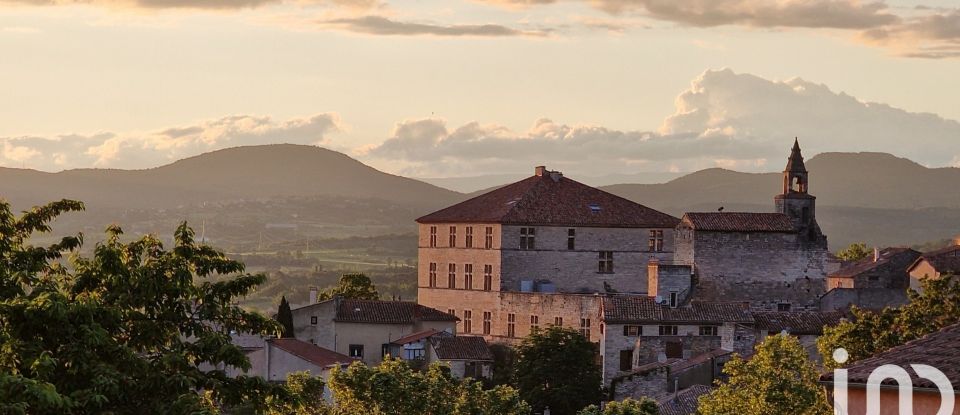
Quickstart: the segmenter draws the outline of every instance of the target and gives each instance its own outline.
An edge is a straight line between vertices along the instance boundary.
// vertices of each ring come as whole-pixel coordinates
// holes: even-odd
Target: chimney
[[[535,176],[542,177],[547,171],[545,166],[536,166],[535,169]]]
[[[873,262],[877,262],[878,261],[880,257],[880,253],[878,248],[876,246],[874,249],[873,258]]]
[[[318,293],[318,288],[315,286],[310,286],[309,291],[309,304],[313,304],[317,303]]]
[[[551,178],[554,182],[559,182],[560,178],[564,177],[563,176],[562,172],[558,171],[553,171],[549,173]]]
[[[649,259],[647,266],[648,295],[648,296],[655,297],[660,295],[659,288],[660,284],[658,272],[659,270],[659,260],[654,257]]]
[[[956,246],[960,246],[960,235],[958,235],[954,238],[953,243]]]

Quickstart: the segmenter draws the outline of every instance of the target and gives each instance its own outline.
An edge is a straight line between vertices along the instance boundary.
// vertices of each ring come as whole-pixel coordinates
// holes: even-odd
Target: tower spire
[[[785,170],[785,172],[807,172],[804,164],[804,160],[801,151],[797,137],[795,137],[795,142],[792,148]]]

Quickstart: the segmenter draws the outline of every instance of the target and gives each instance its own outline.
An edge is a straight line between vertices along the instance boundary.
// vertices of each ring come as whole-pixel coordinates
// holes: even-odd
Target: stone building
[[[459,378],[468,377],[489,379],[492,375],[493,355],[484,339],[477,336],[458,336],[434,329],[424,330],[393,341],[390,345],[390,355],[412,363],[415,367],[438,362],[444,363],[450,367],[452,375]]]
[[[874,288],[893,289],[905,291],[909,284],[910,276],[908,270],[922,253],[909,248],[895,248],[875,249],[873,255],[867,258],[854,262],[843,267],[839,271],[829,274],[827,282],[827,290],[835,288]]]
[[[921,279],[930,278],[936,279],[940,278],[944,275],[960,275],[960,236],[954,241],[954,245],[935,251],[924,253],[909,267],[908,272],[910,276],[909,287],[917,291],[922,291]]]
[[[336,297],[329,300],[306,305],[292,310],[294,331],[294,338],[361,360],[368,365],[378,365],[389,352],[391,342],[414,333],[431,329],[456,334],[457,317],[413,302],[345,299]]]
[[[553,324],[579,329],[591,339],[598,340],[597,315],[599,308],[597,293],[614,292],[646,294],[648,287],[648,264],[652,259],[667,264],[673,260],[673,230],[679,219],[578,182],[541,166],[536,168],[534,176],[419,218],[418,281],[418,301],[427,306],[454,313],[460,318],[459,331],[510,340],[526,336],[531,328]]]
[[[803,309],[815,310],[819,308],[818,299],[824,293],[828,266],[827,240],[816,221],[815,208],[815,197],[809,194],[809,174],[805,168],[799,145],[795,143],[783,175],[783,191],[774,197],[775,213],[734,212],[698,212],[686,213],[677,227],[675,263],[691,265],[697,281],[692,293],[694,299],[709,301],[742,301],[759,310],[785,311]]]
[[[684,360],[720,349],[746,355],[752,354],[755,335],[753,318],[747,307],[741,303],[712,303],[695,301],[683,306],[672,307],[667,304],[658,304],[653,297],[630,295],[610,295],[604,297],[601,310],[602,336],[600,342],[601,357],[604,383],[608,384],[619,375],[633,371],[637,367],[656,362],[664,363],[674,359]]]
[[[812,361],[819,363],[821,359],[816,343],[817,339],[823,335],[824,327],[838,325],[844,317],[843,312],[833,311],[826,312],[814,311],[794,311],[790,312],[752,312],[755,321],[756,339],[757,344],[763,341],[769,336],[784,333],[796,337],[807,353],[808,357]]]

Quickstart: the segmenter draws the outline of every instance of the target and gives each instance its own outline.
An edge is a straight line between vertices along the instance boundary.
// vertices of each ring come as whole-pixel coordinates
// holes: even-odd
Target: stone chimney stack
[[[544,176],[544,175],[547,171],[546,167],[544,166],[536,166],[535,169],[535,176],[540,177]]]
[[[873,257],[873,262],[878,262],[880,255],[879,249],[876,247],[874,248]]]
[[[309,304],[313,304],[317,303],[318,295],[318,288],[315,286],[311,286],[309,289]]]
[[[648,296],[655,297],[662,294],[659,289],[660,288],[659,273],[659,259],[655,258],[650,258],[647,264],[648,295]]]

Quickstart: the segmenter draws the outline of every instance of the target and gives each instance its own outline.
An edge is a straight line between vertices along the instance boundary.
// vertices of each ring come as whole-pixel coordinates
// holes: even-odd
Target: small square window
[[[363,358],[364,350],[364,346],[362,345],[351,344],[348,349],[349,351],[349,355],[350,357],[362,359]]]
[[[316,325],[318,324],[318,320],[317,316],[311,316],[310,320],[311,324],[312,325]]]

